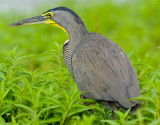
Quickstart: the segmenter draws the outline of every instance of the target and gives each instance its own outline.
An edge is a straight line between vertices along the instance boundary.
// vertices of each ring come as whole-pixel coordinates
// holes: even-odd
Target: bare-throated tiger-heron
[[[24,25],[37,24],[41,23],[50,24],[58,27],[62,29],[67,32],[69,36],[69,40],[64,44],[63,49],[63,58],[66,65],[68,69],[72,75],[80,91],[88,91],[82,94],[85,98],[92,99],[96,100],[104,105],[114,111],[117,106],[122,108],[125,110],[131,108],[131,112],[135,111],[139,106],[140,101],[136,100],[128,101],[129,100],[140,95],[140,88],[138,83],[138,79],[135,71],[129,59],[123,50],[116,43],[109,39],[99,34],[95,33],[89,33],[84,23],[76,13],[70,9],[63,7],[56,7],[58,8],[51,9],[44,13],[40,15],[31,18],[25,19],[15,23],[14,23],[9,26],[19,26]]]

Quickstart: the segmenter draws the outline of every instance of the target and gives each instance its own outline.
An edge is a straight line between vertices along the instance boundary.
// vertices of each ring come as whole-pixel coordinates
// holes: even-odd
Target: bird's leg
[[[117,107],[115,103],[113,105],[113,109],[115,110],[112,110],[112,120],[115,120],[115,112],[113,111],[117,111]]]
[[[112,109],[112,120],[115,120],[115,113]]]
[[[81,94],[80,97],[80,99],[86,99],[85,96]]]

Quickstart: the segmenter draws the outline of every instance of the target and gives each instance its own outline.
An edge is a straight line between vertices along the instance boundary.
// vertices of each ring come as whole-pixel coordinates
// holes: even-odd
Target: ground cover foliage
[[[90,125],[94,124],[103,125],[107,124],[116,125],[141,125],[145,124],[152,125],[156,125],[160,124],[160,42],[159,37],[160,23],[159,6],[160,2],[156,0],[144,0],[120,3],[107,1],[102,4],[91,4],[90,6],[86,6],[85,2],[89,2],[89,0],[77,4],[76,1],[70,0],[70,3],[63,3],[63,5],[73,9],[85,22],[89,31],[97,32],[114,41],[120,45],[127,54],[131,61],[137,73],[142,95],[136,98],[141,100],[141,109],[137,110],[136,115],[129,114],[129,110],[125,112],[121,110],[117,111],[115,121],[111,120],[111,111],[105,108],[93,100],[79,98],[82,93],[78,89],[71,75],[64,64],[62,56],[62,48],[64,41],[69,38],[63,31],[49,25],[37,25],[12,28],[8,27],[9,24],[20,19],[27,18],[27,16],[21,14],[15,18],[14,13],[10,14],[0,13],[1,18],[0,29],[0,115],[0,124],[5,125],[17,125],[26,124],[30,125],[47,124],[64,125]],[[42,13],[38,9],[35,15]],[[29,17],[34,16],[32,12]],[[88,103],[92,103],[92,105],[87,105]]]

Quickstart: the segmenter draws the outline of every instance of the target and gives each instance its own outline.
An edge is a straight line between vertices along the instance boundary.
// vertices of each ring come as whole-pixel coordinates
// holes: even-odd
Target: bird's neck
[[[72,56],[74,53],[76,47],[80,42],[84,35],[85,36],[87,33],[88,35],[88,32],[85,26],[86,25],[81,25],[83,26],[70,26],[68,27],[70,28],[66,29],[68,33],[69,37],[69,41],[63,46],[63,55],[64,61],[71,74],[73,73],[72,70],[71,60]]]
[[[83,24],[78,24],[80,25],[70,26],[67,30],[69,37],[69,46],[73,48],[74,49],[80,42],[83,37],[87,34],[88,34],[88,30],[87,30],[85,25]]]

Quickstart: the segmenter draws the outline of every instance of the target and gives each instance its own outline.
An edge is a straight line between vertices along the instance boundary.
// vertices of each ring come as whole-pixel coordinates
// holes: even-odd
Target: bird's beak
[[[48,16],[45,15],[48,13],[43,13],[45,14],[42,14],[38,16],[33,17],[19,21],[15,23],[8,25],[11,26],[21,26],[25,25],[38,24],[44,24],[42,23],[46,24],[50,24],[56,26],[60,28],[66,32],[67,32],[65,29],[54,21]]]
[[[33,17],[26,19],[22,20],[15,23],[8,25],[11,26],[19,26],[28,25],[35,24],[39,24],[46,23],[44,22],[50,18],[48,18],[44,16],[40,15],[38,16]]]
[[[56,26],[60,28],[66,32],[67,32],[63,27],[58,24],[48,16],[46,15],[51,12],[47,12],[47,13],[42,14],[38,16],[33,17],[19,21],[15,23],[8,25],[11,26],[21,26],[25,25],[38,24],[44,24],[42,23],[46,24],[50,24],[54,26]]]

